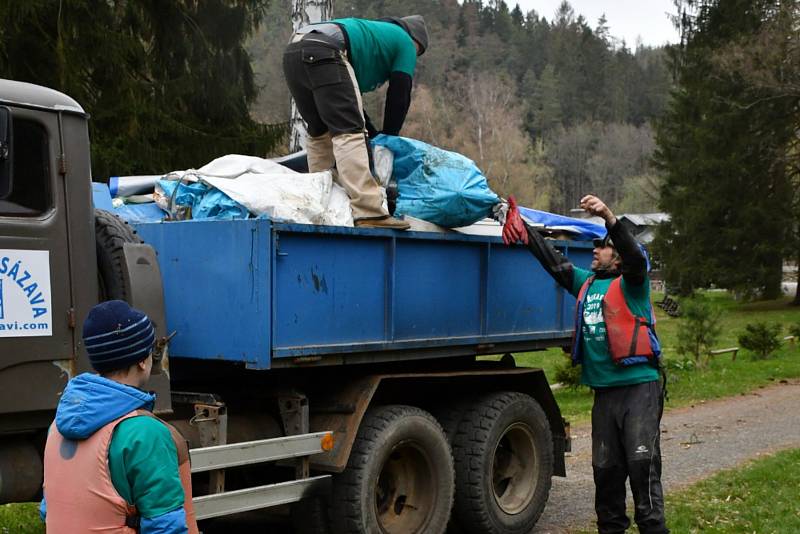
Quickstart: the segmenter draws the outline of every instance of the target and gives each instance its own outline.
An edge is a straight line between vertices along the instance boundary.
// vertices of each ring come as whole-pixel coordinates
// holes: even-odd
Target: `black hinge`
[[[76,318],[75,309],[70,307],[67,311],[68,327],[74,329],[76,326]]]
[[[59,174],[63,176],[67,174],[67,165],[66,156],[63,154],[59,155],[57,162],[58,164],[58,170]]]

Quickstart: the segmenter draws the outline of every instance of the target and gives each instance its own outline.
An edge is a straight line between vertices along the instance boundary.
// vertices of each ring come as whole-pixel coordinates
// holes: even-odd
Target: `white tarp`
[[[353,220],[348,196],[343,188],[333,182],[331,171],[312,173],[298,173],[273,161],[257,157],[233,154],[217,158],[199,169],[171,173],[164,178],[193,182],[199,181],[221,191],[256,215],[264,215],[276,220],[306,224],[353,226]]]

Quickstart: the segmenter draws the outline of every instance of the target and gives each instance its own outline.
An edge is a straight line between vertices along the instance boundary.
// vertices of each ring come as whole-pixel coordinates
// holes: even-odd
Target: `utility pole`
[[[333,18],[333,0],[293,0],[291,18],[294,31],[307,24],[325,21]],[[306,126],[298,111],[293,98],[291,104],[291,130],[289,144],[289,149],[290,153],[299,151],[305,149]]]

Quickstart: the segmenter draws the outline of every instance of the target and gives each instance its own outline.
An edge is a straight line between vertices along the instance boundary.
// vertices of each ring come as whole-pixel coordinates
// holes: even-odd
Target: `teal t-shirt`
[[[593,388],[632,385],[657,380],[659,376],[656,368],[649,364],[640,364],[624,367],[613,364],[608,347],[606,327],[602,313],[602,300],[613,278],[594,279],[589,288],[584,302],[583,317],[581,322],[583,358],[581,377],[582,383]],[[648,278],[641,286],[627,284],[623,277],[621,285],[627,304],[634,314],[643,317],[650,317],[650,286]],[[576,298],[583,284],[593,272],[575,266],[572,293]]]
[[[357,79],[360,91],[366,93],[375,90],[389,79],[392,72],[403,72],[413,77],[417,58],[416,47],[413,40],[403,28],[395,23],[354,18],[332,20],[345,28],[348,37],[351,55],[350,59]]]
[[[125,420],[118,424],[114,432],[109,448],[109,467],[112,483],[122,497],[130,504],[135,504],[140,515],[149,519],[154,518],[182,507],[184,502],[184,494],[180,479],[178,468],[177,452],[169,430],[164,424],[149,416],[136,416]]]

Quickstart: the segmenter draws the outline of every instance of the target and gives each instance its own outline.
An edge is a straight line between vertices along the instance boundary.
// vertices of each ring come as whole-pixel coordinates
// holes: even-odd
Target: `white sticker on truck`
[[[49,251],[31,250],[0,249],[0,337],[18,337],[51,336],[53,324],[50,277]]]

